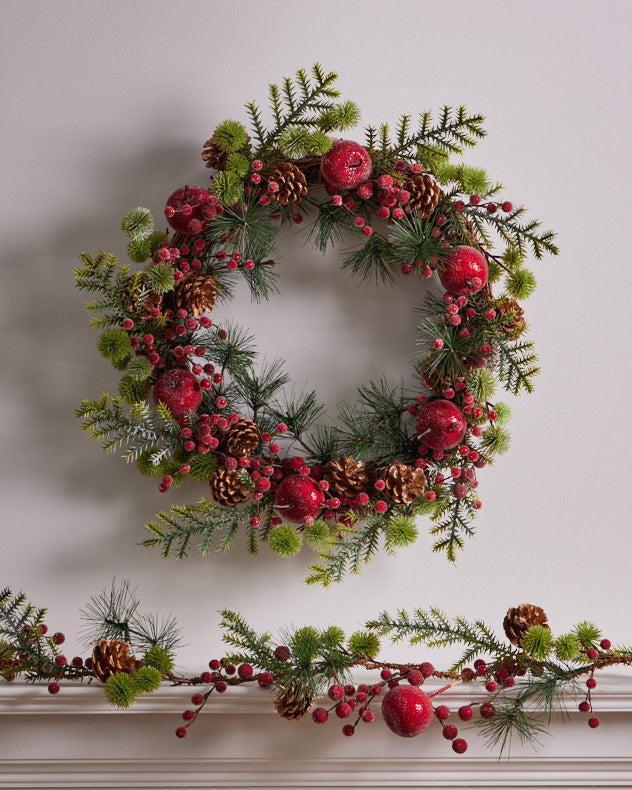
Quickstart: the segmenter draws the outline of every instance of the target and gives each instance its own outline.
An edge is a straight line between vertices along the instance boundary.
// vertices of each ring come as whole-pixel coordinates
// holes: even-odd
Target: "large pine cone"
[[[522,604],[517,607],[513,607],[508,610],[503,622],[503,628],[510,642],[516,646],[521,647],[522,638],[527,630],[534,625],[539,625],[550,629],[548,623],[548,617],[542,608],[531,604]]]
[[[97,679],[104,683],[111,675],[122,672],[127,673],[131,673],[135,668],[135,656],[130,656],[129,652],[131,648],[129,643],[114,639],[109,639],[101,638],[93,649],[92,660],[92,672]]]
[[[412,213],[416,212],[425,222],[436,208],[441,194],[441,190],[438,184],[428,174],[415,174],[404,180],[400,187],[410,193],[410,199],[404,206],[405,211]]]
[[[510,339],[516,339],[526,330],[526,323],[524,317],[524,310],[516,300],[512,298],[503,298],[496,303],[496,310],[499,317],[502,330],[506,337]]]
[[[369,481],[365,463],[361,461],[357,461],[351,457],[347,456],[331,460],[325,464],[323,477],[336,492],[340,495],[350,497],[356,496],[367,488]]]
[[[382,470],[381,476],[386,484],[383,494],[384,498],[396,504],[410,504],[424,494],[426,483],[426,477],[422,469],[412,468],[401,462],[396,462]]]
[[[212,135],[204,144],[204,149],[201,155],[206,167],[218,170],[223,170],[225,166],[228,157],[228,153],[221,150]]]
[[[197,317],[212,309],[219,294],[215,279],[212,275],[199,271],[188,271],[168,294],[166,301],[171,309],[175,311],[182,309],[193,316]]]
[[[299,203],[308,191],[306,178],[301,169],[291,162],[280,162],[270,169],[268,180],[276,182],[279,187],[278,191],[270,194],[271,198],[278,201],[284,205]]]
[[[223,449],[226,454],[234,457],[249,456],[257,449],[260,439],[260,431],[256,424],[251,420],[245,418],[241,418],[229,429],[225,435],[223,443]]]
[[[280,691],[274,702],[275,709],[280,716],[289,720],[293,720],[301,718],[309,711],[313,704],[315,694],[312,685],[308,682],[293,677],[288,688]]]
[[[209,483],[211,494],[214,500],[219,504],[226,507],[235,507],[244,503],[249,499],[251,493],[250,486],[241,478],[239,469],[231,470],[224,466],[220,466],[210,478]]]
[[[140,308],[140,318],[147,321],[151,316],[151,311],[156,308],[161,310],[163,302],[163,296],[150,290],[146,290],[146,286],[142,284],[140,289],[131,289],[133,277],[131,275],[126,282],[126,287],[121,294],[121,298],[125,305],[135,313]]]

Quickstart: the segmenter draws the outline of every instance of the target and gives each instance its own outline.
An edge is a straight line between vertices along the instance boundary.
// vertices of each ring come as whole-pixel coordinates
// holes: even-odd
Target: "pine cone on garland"
[[[517,607],[513,607],[508,610],[503,622],[503,628],[510,642],[518,647],[521,647],[522,638],[527,630],[535,625],[540,625],[550,630],[548,623],[548,617],[542,608],[531,604],[522,604]]]
[[[268,180],[276,182],[279,187],[278,191],[274,193],[270,193],[270,197],[274,200],[278,200],[283,205],[299,203],[308,192],[307,181],[302,171],[296,165],[291,162],[278,162],[270,171],[268,175]]]
[[[168,294],[165,301],[174,312],[182,308],[192,316],[197,317],[212,309],[219,294],[215,278],[211,275],[201,271],[188,271]]]
[[[515,339],[522,335],[526,328],[526,322],[524,318],[524,310],[516,300],[512,298],[503,298],[496,303],[496,310],[500,320],[501,329],[507,338],[511,339]]]
[[[127,286],[120,296],[122,300],[134,313],[141,307],[140,318],[146,320],[150,318],[152,309],[161,309],[163,302],[163,295],[146,289],[141,299],[142,292],[146,287],[142,282],[140,289],[131,289],[133,277],[129,277],[127,281]]]
[[[260,431],[256,424],[251,420],[245,418],[241,418],[224,434],[223,449],[225,453],[236,458],[243,456],[249,456],[257,449],[260,439]]]
[[[92,660],[92,672],[97,679],[104,683],[111,675],[122,672],[127,673],[131,673],[135,668],[135,656],[130,656],[129,652],[131,648],[129,643],[119,640],[101,638],[93,649]]]
[[[225,507],[235,507],[240,505],[247,501],[251,494],[251,490],[247,483],[243,480],[239,469],[231,470],[224,466],[220,466],[212,476],[209,481],[209,485],[212,497],[219,504]]]
[[[369,478],[366,472],[366,464],[362,461],[357,461],[349,456],[332,459],[325,464],[323,476],[325,480],[335,492],[342,496],[353,497],[365,490],[369,482]]]
[[[424,494],[426,483],[426,477],[422,469],[412,468],[401,462],[396,462],[382,470],[381,476],[386,484],[383,494],[384,498],[396,504],[410,504]]]
[[[315,695],[313,687],[308,681],[292,678],[289,685],[286,689],[281,689],[274,702],[275,709],[281,717],[290,720],[295,720],[301,718],[309,711],[313,704]]]
[[[221,150],[212,135],[204,144],[204,149],[201,155],[206,167],[215,169],[219,171],[223,170],[225,166],[228,157],[228,153]]]
[[[401,185],[401,189],[410,192],[410,200],[402,206],[409,213],[416,213],[420,216],[422,220],[426,221],[436,208],[438,204],[441,193],[441,189],[431,176],[424,174],[415,174],[404,180]]]

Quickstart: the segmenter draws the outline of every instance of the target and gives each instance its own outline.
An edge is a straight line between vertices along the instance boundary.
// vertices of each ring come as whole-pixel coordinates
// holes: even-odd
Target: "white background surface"
[[[629,350],[630,261],[628,232],[630,168],[629,37],[632,8],[628,2],[433,3],[330,2],[87,2],[3,3],[2,43],[2,322],[2,537],[0,584],[23,590],[50,610],[48,624],[73,636],[79,627],[78,607],[115,576],[132,579],[151,609],[175,613],[188,643],[179,656],[184,667],[200,669],[219,648],[216,611],[226,605],[241,611],[257,628],[273,630],[285,624],[336,622],[350,629],[382,610],[436,603],[449,612],[481,617],[500,626],[506,608],[526,600],[544,606],[557,632],[584,618],[598,620],[614,641],[631,640],[629,474],[631,360]],[[317,60],[340,74],[340,90],[363,107],[363,125],[460,102],[487,116],[488,137],[465,158],[504,182],[506,199],[525,204],[560,236],[561,257],[533,263],[540,287],[525,306],[543,369],[534,395],[514,402],[513,447],[492,472],[481,474],[479,530],[454,567],[431,552],[425,523],[418,543],[395,558],[380,557],[359,576],[326,591],[302,585],[308,551],[287,562],[264,551],[251,559],[239,547],[228,556],[165,561],[136,545],[145,537],[144,523],[171,501],[115,456],[105,456],[81,431],[72,413],[81,399],[116,389],[118,376],[100,357],[71,274],[80,250],[125,251],[119,224],[122,213],[141,203],[159,215],[168,193],[182,184],[207,182],[198,151],[216,124],[227,117],[244,119],[243,102],[255,98],[264,105],[267,84]],[[328,402],[351,395],[356,385],[385,371],[397,379],[414,353],[414,307],[424,298],[401,287],[378,292],[362,289],[338,271],[335,255],[322,259],[298,238],[284,246],[282,294],[260,309],[241,299],[233,316],[254,329],[268,356],[285,356],[298,386],[313,385]],[[195,500],[202,491],[193,484],[173,495],[173,501]],[[323,737],[337,741],[334,726]]]

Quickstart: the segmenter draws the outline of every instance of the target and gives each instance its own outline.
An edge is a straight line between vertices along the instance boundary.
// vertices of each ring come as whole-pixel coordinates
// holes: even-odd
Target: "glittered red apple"
[[[434,709],[429,696],[419,688],[415,686],[398,685],[388,691],[382,701],[382,714],[385,722],[390,730],[401,737],[413,737],[419,734],[427,728],[433,719]]]
[[[293,475],[286,478],[279,483],[275,496],[275,507],[283,518],[290,523],[304,524],[307,519],[315,519],[321,512],[324,502],[324,494],[311,478],[300,475]]]
[[[202,401],[202,388],[197,378],[190,372],[180,369],[172,369],[162,374],[156,381],[153,388],[153,396],[156,404],[163,403],[169,410],[174,418],[177,419],[196,412]]]
[[[469,296],[479,292],[488,282],[488,266],[487,261],[483,253],[473,247],[462,245],[453,248],[443,260],[439,275],[440,281],[447,292],[454,296]]]
[[[171,194],[167,201],[164,213],[168,223],[176,232],[189,235],[194,235],[200,233],[208,227],[209,221],[205,214],[205,210],[208,206],[210,199],[210,194],[204,189],[200,187],[187,185],[176,190]]]
[[[326,183],[336,189],[343,189],[348,190],[357,188],[369,179],[372,168],[372,162],[367,150],[354,141],[341,140],[334,143],[321,159],[321,174]]]
[[[438,399],[429,402],[418,414],[416,423],[417,437],[423,445],[434,450],[443,451],[451,450],[459,444],[464,437],[467,427],[467,423],[464,413],[452,402],[445,399]]]

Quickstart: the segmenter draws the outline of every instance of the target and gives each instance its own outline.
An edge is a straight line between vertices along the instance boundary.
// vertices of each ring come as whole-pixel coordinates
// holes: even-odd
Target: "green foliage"
[[[469,195],[474,194],[481,196],[485,196],[490,189],[491,183],[486,172],[483,168],[469,166],[464,164],[455,165],[445,161],[436,168],[435,174],[439,182],[445,184],[452,182],[457,183],[460,189]]]
[[[378,549],[383,517],[371,516],[361,522],[357,522],[354,528],[349,531],[344,540],[340,541],[329,551],[323,551],[319,553],[319,562],[312,564],[309,569],[309,574],[306,580],[307,585],[317,584],[327,587],[342,580],[347,573],[359,573],[362,566],[370,561]]]
[[[526,654],[537,660],[544,660],[549,654],[553,645],[553,638],[550,629],[540,625],[532,625],[524,634],[522,638],[522,648]]]
[[[507,404],[503,402],[498,402],[494,404],[494,409],[497,413],[497,418],[495,422],[496,425],[504,426],[510,421],[512,413],[511,407]]]
[[[172,290],[175,284],[174,273],[173,267],[169,263],[163,262],[159,262],[151,265],[146,268],[143,275],[144,280],[149,288],[153,291],[161,294]]]
[[[480,207],[467,205],[462,213],[463,219],[468,219],[473,223],[477,236],[487,244],[491,241],[488,232],[489,227],[495,231],[501,239],[509,247],[515,250],[520,256],[525,256],[530,248],[536,258],[541,259],[545,253],[556,255],[560,252],[554,241],[556,235],[552,230],[540,231],[541,222],[535,219],[523,221],[526,210],[523,206],[514,208],[510,214],[499,213],[489,214],[484,206]]]
[[[405,264],[414,265],[418,262],[426,262],[435,261],[440,269],[446,250],[443,245],[443,241],[433,235],[433,223],[424,221],[421,217],[404,215],[401,220],[392,224],[389,236],[390,252],[398,269]]]
[[[296,630],[289,640],[290,646],[294,654],[301,664],[310,664],[318,654],[321,648],[321,639],[317,630],[311,626],[305,626]]]
[[[127,252],[130,259],[131,260],[136,263],[143,263],[151,256],[152,252],[150,245],[145,239],[138,239],[130,241],[127,248]]]
[[[320,128],[324,131],[330,131],[335,130],[346,131],[355,127],[360,122],[361,116],[361,111],[359,107],[355,102],[347,100],[347,101],[333,105],[324,112],[319,122]]]
[[[230,171],[221,171],[211,180],[210,192],[217,197],[220,202],[230,206],[236,203],[240,200],[242,193],[242,181],[237,173]]]
[[[131,404],[139,403],[145,400],[151,391],[151,384],[148,379],[144,379],[140,380],[129,375],[125,375],[121,380],[119,384],[119,394],[124,401]]]
[[[297,529],[289,524],[283,523],[273,528],[270,532],[268,538],[270,549],[275,553],[285,557],[289,557],[296,554],[300,551],[302,544],[302,538]]]
[[[131,678],[138,694],[146,694],[156,692],[160,687],[163,673],[156,667],[152,665],[148,665],[139,668],[130,674]]]
[[[385,537],[387,549],[400,548],[411,544],[415,542],[418,536],[418,529],[413,517],[405,515],[395,515],[385,523]]]
[[[499,425],[493,424],[488,427],[483,431],[481,439],[481,447],[485,453],[492,455],[500,455],[505,453],[509,450],[511,442],[511,437],[508,431]]]
[[[342,207],[335,206],[331,201],[326,201],[318,205],[318,213],[309,231],[308,237],[320,252],[324,254],[330,246],[343,240],[345,234],[356,230],[354,223],[353,215]]]
[[[380,640],[376,633],[372,631],[360,630],[355,632],[349,637],[348,644],[348,648],[351,653],[355,655],[359,655],[371,659],[375,659],[380,650]]]
[[[240,369],[233,374],[234,384],[241,399],[252,411],[256,418],[259,411],[274,399],[277,394],[290,380],[289,374],[282,370],[284,362],[278,359],[271,362],[264,362],[258,371],[251,367]]]
[[[152,372],[151,364],[147,358],[143,356],[139,357],[134,356],[129,361],[126,368],[128,376],[137,381],[142,381],[150,377]]]
[[[143,657],[143,662],[146,666],[155,668],[159,673],[161,677],[166,675],[173,670],[174,663],[174,657],[172,652],[159,645],[152,645]]]
[[[140,692],[137,688],[133,678],[131,674],[120,672],[112,675],[105,681],[105,694],[108,701],[112,706],[122,709],[129,708],[136,700]]]
[[[534,349],[534,344],[530,341],[507,341],[496,334],[496,344],[499,353],[497,367],[498,378],[502,381],[506,389],[517,396],[522,390],[530,393],[534,390],[533,378],[541,371],[537,363],[538,359]]]
[[[472,394],[476,402],[481,403],[489,402],[492,398],[496,390],[497,383],[492,371],[487,368],[476,368],[467,376],[467,383],[468,389]]]
[[[488,263],[488,282],[492,284],[499,281],[504,275],[506,271],[494,260],[489,260]]]
[[[505,283],[507,290],[512,297],[522,300],[528,298],[535,290],[537,286],[535,275],[530,270],[523,268],[519,268],[512,271],[508,276]]]
[[[307,543],[314,549],[318,551],[325,550],[330,547],[335,543],[336,539],[335,533],[326,521],[320,519],[315,521],[312,525],[304,527],[304,537]]]
[[[308,145],[308,149],[313,155],[322,156],[331,148],[332,142],[331,138],[323,132],[316,130],[309,135]]]
[[[578,656],[581,644],[576,634],[573,633],[569,633],[558,636],[553,643],[553,647],[556,656],[559,660],[567,662],[576,659]]]
[[[114,363],[119,363],[125,361],[130,354],[132,350],[128,334],[122,328],[111,328],[103,332],[100,337],[98,343],[99,352],[108,360]]]
[[[289,126],[279,135],[279,148],[284,155],[290,158],[298,159],[305,156],[309,152],[311,135],[306,126]]]
[[[250,169],[250,160],[243,154],[236,152],[229,155],[225,165],[225,169],[234,173],[241,178],[245,177]]]
[[[229,153],[237,152],[246,146],[248,136],[245,127],[240,122],[232,120],[225,120],[217,126],[213,133],[213,137],[218,147],[223,151]]]
[[[342,269],[348,270],[362,281],[374,280],[376,285],[380,282],[387,284],[393,283],[395,274],[398,270],[397,262],[393,256],[393,247],[390,242],[379,234],[375,232],[368,237],[362,246],[348,252],[343,259]]]
[[[510,272],[522,266],[525,256],[524,251],[514,247],[507,247],[502,254],[502,260],[504,265]]]
[[[141,207],[137,207],[126,214],[123,218],[121,224],[121,229],[128,237],[132,242],[141,241],[145,241],[150,235],[154,229],[154,223],[152,215],[149,209]]]
[[[140,453],[136,461],[137,468],[142,475],[151,477],[156,476],[162,473],[160,464],[154,464],[152,460],[157,449],[153,447],[141,453]]]
[[[450,498],[445,500],[443,506],[437,508],[431,518],[434,523],[431,534],[438,536],[432,548],[435,553],[445,551],[449,561],[455,562],[457,551],[464,549],[464,538],[473,536],[474,530],[471,523],[476,513],[472,498],[462,499]]]
[[[291,394],[285,394],[282,400],[269,409],[268,413],[277,423],[282,421],[286,423],[290,435],[298,439],[309,429],[324,412],[324,407],[317,402],[315,390],[309,393]]]
[[[583,648],[593,647],[601,638],[601,631],[595,624],[589,621],[582,621],[574,627],[573,632],[577,637]]]
[[[321,633],[321,641],[327,650],[334,650],[343,647],[345,636],[343,629],[337,626],[331,626]]]
[[[203,482],[207,482],[217,469],[219,465],[219,459],[217,455],[213,453],[201,454],[197,453],[191,457],[189,462],[190,468],[189,476],[196,480]]]

